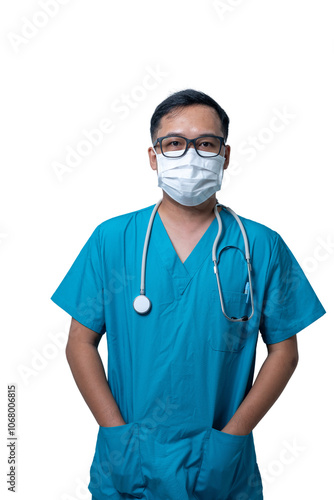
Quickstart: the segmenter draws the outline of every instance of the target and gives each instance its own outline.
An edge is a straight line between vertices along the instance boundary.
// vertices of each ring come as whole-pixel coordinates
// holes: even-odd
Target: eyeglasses
[[[192,139],[188,139],[182,136],[174,135],[157,138],[153,146],[154,147],[159,144],[162,154],[167,157],[180,157],[186,154],[190,143],[193,143],[195,149],[198,155],[204,157],[210,157],[219,156],[223,144],[225,147],[225,141],[223,137],[212,135],[208,135],[202,136]]]

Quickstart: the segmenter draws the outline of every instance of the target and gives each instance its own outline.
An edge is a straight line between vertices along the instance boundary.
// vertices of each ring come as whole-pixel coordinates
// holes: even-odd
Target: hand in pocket
[[[212,428],[208,436],[206,444],[203,451],[203,457],[202,464],[197,479],[194,490],[195,497],[201,500],[227,500],[230,489],[236,478],[240,470],[241,459],[244,446],[249,435],[241,436],[228,434]]]

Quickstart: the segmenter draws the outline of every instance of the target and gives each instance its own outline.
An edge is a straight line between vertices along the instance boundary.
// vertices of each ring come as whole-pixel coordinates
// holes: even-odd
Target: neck
[[[163,199],[159,207],[158,211],[161,218],[176,226],[183,225],[185,229],[197,228],[211,221],[215,218],[214,212],[214,208],[217,202],[215,194],[213,195],[207,200],[199,205],[193,206],[185,206],[180,204],[174,200],[163,191]],[[222,208],[218,207],[218,213]]]

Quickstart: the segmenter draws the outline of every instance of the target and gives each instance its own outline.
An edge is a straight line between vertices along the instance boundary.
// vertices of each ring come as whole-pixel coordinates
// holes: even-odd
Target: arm
[[[282,392],[293,373],[298,363],[298,352],[296,334],[294,336],[284,341],[274,344],[267,345],[268,355],[260,370],[256,379],[251,389],[231,419],[222,430],[224,432],[239,435],[245,435],[250,433],[271,407],[278,398]]]
[[[93,414],[99,425],[107,427],[125,424],[121,414],[110,390],[106,377],[102,361],[98,352],[98,345],[102,336],[72,318],[66,350],[66,356],[76,383],[82,395]]]

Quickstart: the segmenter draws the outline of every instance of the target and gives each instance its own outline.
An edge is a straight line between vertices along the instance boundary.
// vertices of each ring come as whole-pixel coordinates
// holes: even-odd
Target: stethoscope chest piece
[[[133,306],[135,311],[139,314],[144,315],[148,313],[151,309],[151,302],[145,295],[141,294],[136,297],[133,302]]]

